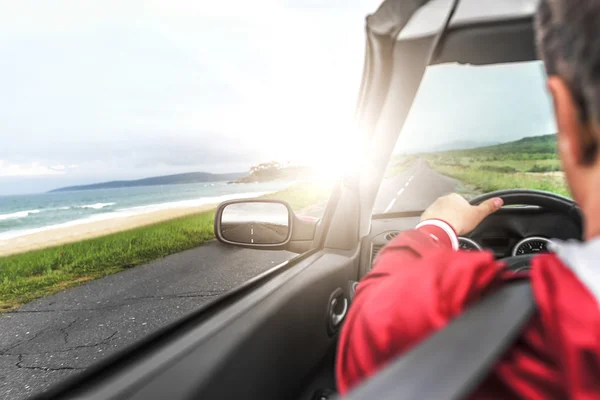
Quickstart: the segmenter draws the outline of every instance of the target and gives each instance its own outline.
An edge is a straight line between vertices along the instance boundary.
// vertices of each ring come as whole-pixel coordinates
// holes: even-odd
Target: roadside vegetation
[[[196,247],[214,238],[213,225],[215,211],[211,210],[142,227],[87,240],[0,258],[0,312],[7,311],[33,300],[91,280],[111,274],[188,249]],[[288,201],[293,209],[301,212],[304,208],[327,201],[331,188],[330,184],[311,182],[302,182],[281,191],[264,197]]]
[[[554,134],[526,138],[516,141],[491,146],[472,149],[429,153],[395,157],[392,165],[401,165],[405,162],[419,158],[425,159],[432,168],[445,175],[458,179],[464,185],[472,187],[475,192],[481,193],[504,189],[523,188],[548,191],[567,196],[569,195],[556,151],[556,139]]]

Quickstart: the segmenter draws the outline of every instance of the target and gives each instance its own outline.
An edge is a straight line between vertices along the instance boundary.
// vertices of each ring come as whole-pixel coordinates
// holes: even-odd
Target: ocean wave
[[[25,210],[27,211],[22,211],[6,214],[0,214],[0,220],[16,219],[23,218],[27,217],[30,214],[36,214],[40,212],[40,210]]]
[[[126,217],[154,212],[169,209],[197,207],[200,206],[216,205],[226,200],[252,198],[275,192],[272,190],[268,191],[233,193],[217,196],[207,196],[194,199],[153,204],[141,206],[117,209],[102,213],[94,213],[85,218],[78,219],[52,225],[48,225],[40,227],[0,232],[0,242],[35,233],[47,231],[55,229],[68,227],[100,221]],[[117,203],[99,203],[81,206],[73,206],[70,208],[85,208],[100,209]],[[30,210],[35,211],[39,212],[39,210]]]
[[[110,202],[108,203],[98,203],[86,205],[76,206],[76,208],[93,209],[102,209],[102,208],[111,206],[117,204],[114,202]]]

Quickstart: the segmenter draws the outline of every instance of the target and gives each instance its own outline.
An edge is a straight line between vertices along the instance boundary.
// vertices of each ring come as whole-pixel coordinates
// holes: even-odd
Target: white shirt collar
[[[600,237],[588,241],[582,242],[571,240],[567,241],[553,240],[553,244],[550,246],[550,250],[557,254],[561,261],[570,268],[579,279],[598,300],[600,300]]]

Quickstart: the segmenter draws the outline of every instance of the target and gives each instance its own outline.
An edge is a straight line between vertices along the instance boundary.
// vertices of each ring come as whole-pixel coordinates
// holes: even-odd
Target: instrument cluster
[[[521,240],[512,248],[511,255],[514,256],[534,254],[549,252],[549,246],[551,245],[552,241],[544,237],[536,236],[528,237]],[[472,239],[464,237],[459,237],[459,247],[461,250],[472,251],[481,251],[485,248],[480,244]]]

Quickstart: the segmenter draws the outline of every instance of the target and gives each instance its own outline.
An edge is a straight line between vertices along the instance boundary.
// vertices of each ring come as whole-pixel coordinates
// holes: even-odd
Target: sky
[[[378,0],[281,0],[179,1],[175,0],[31,1],[0,0],[0,141],[0,194],[39,192],[61,186],[117,179],[129,179],[188,171],[229,172],[247,171],[251,165],[273,159],[317,163],[342,136],[339,121],[351,121],[359,88],[364,50],[364,17],[378,8]]]
[[[422,151],[432,146],[467,142],[485,145],[513,141],[524,137],[556,133],[557,130],[550,96],[545,83],[546,76],[541,61],[481,66],[450,64],[431,66],[426,71],[396,146],[394,152]]]
[[[105,0],[101,1],[57,0],[50,2],[0,0],[0,194],[41,192],[63,186],[195,171],[220,173],[247,171],[251,165],[270,160],[290,161],[330,168],[357,134],[352,128],[352,118],[359,88],[364,56],[364,17],[375,10],[381,0],[231,0],[226,2],[198,0]],[[457,139],[482,140],[483,131],[491,140],[523,137],[552,130],[552,118],[538,65],[501,69],[447,66],[430,68],[397,147],[418,148],[433,142],[450,142]]]

